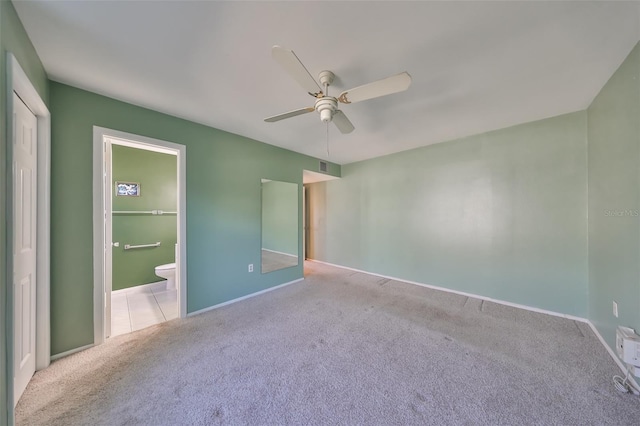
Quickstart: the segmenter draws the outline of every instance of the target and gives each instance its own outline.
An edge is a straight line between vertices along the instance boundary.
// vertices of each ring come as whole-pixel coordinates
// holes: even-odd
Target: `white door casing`
[[[112,233],[110,216],[112,191],[111,182],[111,144],[115,143],[139,149],[144,149],[176,155],[178,168],[178,197],[177,220],[178,226],[176,254],[176,287],[178,291],[178,318],[185,318],[187,313],[187,286],[186,265],[187,259],[186,246],[186,146],[130,133],[94,126],[93,131],[93,194],[94,281],[94,345],[102,344],[110,334],[110,308],[109,304],[111,288],[111,267]]]
[[[14,405],[18,401],[35,371],[36,365],[36,273],[37,251],[37,118],[14,92],[13,97],[13,160],[12,164],[13,178],[13,273],[14,333]]]
[[[111,143],[106,140],[104,142],[104,170],[103,177],[104,199],[104,249],[103,253],[104,263],[104,292],[103,296],[104,300],[104,335],[105,339],[111,337],[111,318],[112,314],[111,309],[112,273],[112,248],[113,244],[112,239],[112,188],[111,184],[112,178],[112,162],[111,164],[112,152]]]
[[[302,233],[303,237],[302,252],[302,258],[303,266],[307,255],[306,251],[307,237],[307,200],[306,187],[303,183],[302,192],[303,190],[302,205]]]

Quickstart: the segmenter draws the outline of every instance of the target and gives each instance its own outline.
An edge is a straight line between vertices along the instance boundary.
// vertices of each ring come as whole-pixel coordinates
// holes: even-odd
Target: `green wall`
[[[259,265],[261,256],[261,177],[298,183],[301,200],[302,169],[317,170],[319,160],[246,138],[142,108],[58,83],[51,82],[52,140],[52,274],[51,278],[52,314],[52,352],[55,354],[93,343],[92,147],[93,125],[186,145],[187,251],[188,313],[303,277],[303,265],[266,274],[247,272],[247,264]],[[340,167],[330,163],[330,174],[339,175]],[[299,233],[298,250],[300,254],[302,241]],[[302,211],[299,203],[299,232]]]
[[[310,257],[367,271],[554,311],[586,317],[587,313],[587,201],[586,112],[583,111],[343,166],[342,179],[309,185],[311,226]]]
[[[298,257],[298,189],[296,185],[288,182],[272,181],[262,183],[262,248],[270,250],[293,255]]]
[[[6,245],[11,237],[6,226],[7,198],[11,196],[11,191],[5,176],[8,170],[7,142],[10,137],[6,123],[7,87],[6,58],[7,52],[12,52],[46,104],[49,100],[49,82],[38,56],[19,19],[12,4],[7,0],[0,0],[0,186],[2,194],[0,198],[0,241],[4,242],[0,246],[0,303],[2,310],[0,316],[0,424],[9,424],[13,422],[13,406],[7,406],[7,397],[12,391],[12,387],[8,387],[7,373],[8,363],[12,362],[12,347],[7,344],[7,338],[10,334],[13,326],[12,320],[13,310],[9,301],[12,296],[10,292],[11,272],[7,259]]]
[[[589,317],[610,346],[615,346],[615,327],[622,325],[640,330],[640,103],[640,46],[636,45],[624,62],[606,84],[588,109],[589,161],[588,185],[589,189]],[[618,303],[619,318],[614,318],[612,305],[614,300]]]
[[[4,425],[8,423],[9,415],[7,408],[7,401],[8,385],[7,378],[8,374],[7,355],[7,320],[6,316],[8,315],[6,302],[7,298],[6,290],[9,282],[6,264],[6,257],[7,255],[5,247],[7,241],[6,234],[6,196],[0,196],[0,240],[3,244],[0,244],[0,307],[2,307],[2,312],[0,312],[0,425]],[[5,0],[0,0],[0,190],[7,195],[6,168],[6,143],[7,137],[5,129],[6,129],[6,96],[5,92],[6,82],[4,75],[5,69],[5,57],[6,53],[2,33],[4,14]]]
[[[177,241],[177,223],[175,214],[177,207],[177,156],[128,147],[114,144],[112,148],[112,211],[137,212],[158,210],[175,213],[160,215],[144,214],[114,213],[112,217],[112,241],[120,243],[118,247],[112,247],[112,289],[117,290],[160,281],[159,277],[155,275],[154,268],[158,265],[175,262],[175,245]],[[140,182],[141,188],[140,196],[115,196],[115,183],[119,182]],[[160,247],[125,250],[124,245],[148,244],[161,241]]]

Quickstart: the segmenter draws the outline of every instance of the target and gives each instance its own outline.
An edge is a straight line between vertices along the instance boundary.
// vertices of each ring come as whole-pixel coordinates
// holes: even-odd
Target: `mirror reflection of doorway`
[[[297,266],[299,261],[298,252],[298,184],[267,179],[261,179],[262,217],[261,272],[267,273],[286,268]]]

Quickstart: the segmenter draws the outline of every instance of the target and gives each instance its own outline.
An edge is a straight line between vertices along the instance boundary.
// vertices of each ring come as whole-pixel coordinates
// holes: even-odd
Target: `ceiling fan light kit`
[[[332,120],[334,113],[337,109],[337,100],[334,98],[326,96],[317,100],[315,104],[315,109],[320,113],[320,117],[322,122],[329,122]]]
[[[290,75],[296,81],[312,96],[316,98],[314,106],[296,110],[263,119],[267,122],[274,122],[315,111],[319,112],[321,121],[325,123],[333,122],[342,134],[353,132],[354,127],[345,114],[338,107],[338,103],[349,104],[392,94],[407,90],[411,83],[411,76],[405,72],[342,92],[338,98],[329,96],[329,86],[333,83],[335,76],[333,72],[326,70],[320,72],[318,78],[320,86],[292,50],[275,45],[272,49],[272,56]]]

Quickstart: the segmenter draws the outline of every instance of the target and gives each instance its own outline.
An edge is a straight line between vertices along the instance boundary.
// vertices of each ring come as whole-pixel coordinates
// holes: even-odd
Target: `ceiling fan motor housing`
[[[333,97],[324,96],[326,97],[321,98],[316,101],[315,106],[316,110],[320,113],[320,117],[322,122],[330,122],[334,114],[337,109],[337,99]]]
[[[326,86],[330,85],[334,82],[335,75],[332,71],[324,70],[319,73],[319,77],[318,77],[320,82],[323,87]]]

